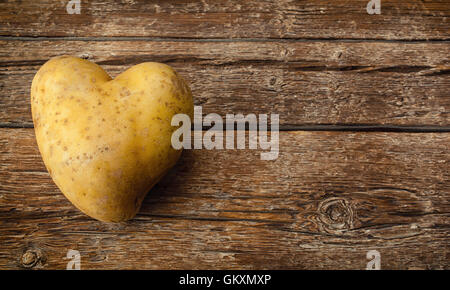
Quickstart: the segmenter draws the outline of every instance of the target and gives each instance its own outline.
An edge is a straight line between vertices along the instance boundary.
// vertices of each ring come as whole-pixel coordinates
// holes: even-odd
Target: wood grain
[[[14,41],[0,41],[0,125],[32,125],[29,101],[29,90],[33,76],[40,66],[51,57],[64,54],[69,54],[87,58],[99,64],[114,76],[131,66],[146,61],[159,61],[171,65],[190,82],[196,105],[202,105],[204,114],[215,112],[223,116],[228,113],[279,113],[282,126],[317,124],[356,124],[416,126],[417,125],[450,126],[450,100],[448,92],[449,84],[449,43],[338,42],[316,41],[295,42],[247,41],[228,42],[208,41],[201,42],[179,41]]]
[[[449,0],[431,1],[413,0],[409,1],[391,0],[383,0],[381,15],[368,15],[366,9],[367,1],[356,0],[278,1],[158,1],[151,2],[135,0],[125,1],[81,1],[81,14],[69,15],[66,11],[67,1],[0,1],[0,35],[11,36],[73,36],[90,37],[123,36],[189,38],[293,38],[336,39],[340,38],[353,39],[425,40],[448,40],[450,36],[449,8]]]
[[[366,252],[375,249],[381,252],[382,269],[436,269],[449,268],[449,245],[448,240],[450,208],[450,176],[449,133],[365,133],[343,132],[280,132],[280,156],[275,162],[261,161],[257,150],[186,150],[179,163],[150,193],[137,217],[128,223],[110,224],[95,221],[77,211],[60,193],[45,170],[35,143],[33,129],[19,129],[3,128],[0,132],[0,263],[1,269],[36,268],[65,269],[68,260],[64,258],[69,248],[81,251],[82,269],[211,269],[364,269],[367,263]]]
[[[382,0],[381,15],[367,15],[367,0],[269,1],[139,1],[81,1],[81,15],[68,15],[65,1],[0,1],[0,269],[66,269],[68,249],[80,250],[82,269],[365,269],[367,262],[366,253],[370,250],[380,251],[382,269],[449,269],[450,185],[450,98],[449,94],[450,0],[424,1]],[[29,101],[29,90],[33,76],[41,65],[50,58],[62,54],[76,55],[97,62],[114,77],[132,65],[147,61],[165,62],[179,71],[191,84],[196,104],[203,106],[203,114],[213,113],[280,113],[280,157],[274,161],[261,161],[259,150],[185,150],[179,163],[148,195],[138,216],[128,223],[114,224],[98,222],[81,213],[63,197],[47,173],[40,157],[33,132],[32,125]],[[430,127],[443,133],[404,133]],[[326,131],[371,128],[384,132]],[[385,132],[396,126],[402,129],[402,133]],[[295,131],[309,127],[325,131]]]

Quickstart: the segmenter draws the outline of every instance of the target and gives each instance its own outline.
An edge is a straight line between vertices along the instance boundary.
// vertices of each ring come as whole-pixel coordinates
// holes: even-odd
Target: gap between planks
[[[0,35],[0,40],[9,41],[59,41],[63,40],[70,41],[97,41],[101,42],[112,41],[138,41],[161,42],[171,41],[176,42],[284,42],[282,43],[291,42],[334,42],[339,43],[343,42],[356,43],[366,42],[385,43],[450,43],[450,39],[430,39],[426,40],[420,39],[381,39],[359,38],[192,38],[170,37],[151,37],[139,36],[93,37],[49,36],[12,36]]]
[[[318,124],[316,125],[280,125],[279,131],[327,131],[358,132],[386,132],[409,133],[450,133],[450,126],[439,126],[427,125],[409,126],[387,125],[373,125],[369,124],[365,125],[357,124]],[[34,128],[34,125],[29,123],[22,124],[10,123],[0,123],[0,128],[20,129],[21,128]],[[202,130],[209,130],[210,127],[203,126]],[[246,126],[245,131],[249,131],[248,126]],[[235,131],[240,130],[235,127]],[[193,126],[191,130],[195,131]]]

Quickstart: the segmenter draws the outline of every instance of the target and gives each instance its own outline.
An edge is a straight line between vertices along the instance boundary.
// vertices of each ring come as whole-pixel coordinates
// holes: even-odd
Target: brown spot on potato
[[[35,117],[33,120],[34,123],[36,127],[39,127],[40,126],[39,117]]]
[[[123,86],[120,92],[120,96],[122,97],[126,97],[130,95],[131,94],[128,88],[124,87]]]
[[[142,134],[142,135],[147,136],[149,135],[149,128],[147,127],[143,129]]]
[[[118,170],[113,171],[113,176],[116,178],[121,178],[123,174],[122,169],[116,169]]]

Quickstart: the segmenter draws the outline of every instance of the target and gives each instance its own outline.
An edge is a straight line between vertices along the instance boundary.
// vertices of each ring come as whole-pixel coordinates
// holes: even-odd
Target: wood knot
[[[20,262],[23,267],[27,268],[31,268],[38,267],[38,268],[42,267],[45,263],[46,259],[44,254],[43,254],[41,250],[37,249],[28,249],[22,256]]]
[[[81,58],[87,60],[92,59],[92,55],[88,53],[83,53],[78,56]]]
[[[345,231],[353,228],[354,217],[354,213],[352,208],[349,202],[343,198],[333,197],[323,200],[319,205],[318,212],[322,230],[331,233],[341,233]]]

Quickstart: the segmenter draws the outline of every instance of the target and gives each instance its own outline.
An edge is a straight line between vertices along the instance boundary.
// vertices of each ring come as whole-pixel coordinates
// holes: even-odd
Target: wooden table
[[[81,1],[81,14],[67,14],[65,1],[1,1],[0,9],[0,269],[65,269],[69,259],[65,258],[70,248],[81,253],[81,269],[365,269],[368,262],[367,251],[376,250],[381,254],[381,269],[449,269],[450,183],[450,97],[449,93],[450,1],[381,1],[381,15],[366,13],[367,1],[346,0],[290,1],[134,1]],[[260,161],[259,150],[187,150],[178,164],[149,194],[136,218],[126,223],[116,224],[98,222],[81,213],[62,196],[45,169],[35,141],[29,101],[30,83],[37,69],[50,58],[64,53],[84,57],[101,65],[113,76],[133,65],[147,61],[159,61],[171,65],[190,82],[196,105],[203,105],[203,113],[280,114],[280,157],[274,161]]]

